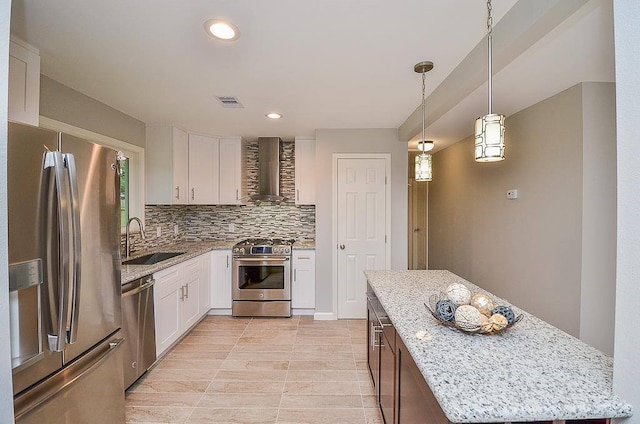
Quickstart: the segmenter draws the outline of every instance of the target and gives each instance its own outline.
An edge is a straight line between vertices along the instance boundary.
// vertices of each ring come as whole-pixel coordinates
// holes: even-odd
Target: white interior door
[[[337,318],[366,318],[366,281],[363,270],[383,269],[386,267],[386,236],[385,232],[387,207],[386,190],[386,162],[384,158],[339,158],[337,165],[337,312]]]

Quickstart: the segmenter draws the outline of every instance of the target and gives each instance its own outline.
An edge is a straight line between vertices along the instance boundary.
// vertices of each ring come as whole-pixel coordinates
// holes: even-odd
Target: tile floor
[[[288,319],[240,318],[208,316],[152,369],[127,392],[126,401],[127,423],[306,423],[382,424],[366,362],[366,320],[315,321],[310,317],[295,317]]]

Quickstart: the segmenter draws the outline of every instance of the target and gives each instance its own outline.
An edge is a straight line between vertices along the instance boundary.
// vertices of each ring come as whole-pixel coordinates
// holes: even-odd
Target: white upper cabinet
[[[189,166],[189,198],[188,202],[191,204],[218,204],[220,199],[219,180],[219,141],[217,138],[199,135],[190,133],[188,146]]]
[[[148,125],[146,129],[146,144],[145,148],[146,170],[147,204],[167,205],[172,204],[205,204],[209,205],[222,204],[242,204],[246,184],[244,155],[246,155],[246,145],[241,137],[220,138],[185,132],[175,127]]]
[[[296,137],[295,140],[295,204],[300,205],[314,205],[316,201],[315,190],[315,139]]]
[[[40,61],[39,50],[17,38],[12,36],[10,41],[9,60],[8,103],[8,119],[14,121],[37,126],[39,125],[40,72]]]
[[[220,190],[219,203],[227,205],[242,204],[242,199],[244,195],[243,185],[244,165],[242,158],[243,140],[239,137],[234,137],[230,138],[220,138],[219,165]]]
[[[188,136],[186,132],[175,127],[167,126],[146,126],[145,158],[146,162],[146,203],[163,205],[176,204],[187,204],[189,200]]]

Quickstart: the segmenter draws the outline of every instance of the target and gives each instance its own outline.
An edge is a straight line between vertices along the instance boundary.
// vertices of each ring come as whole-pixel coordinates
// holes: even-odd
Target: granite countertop
[[[315,248],[315,239],[300,239],[302,240],[297,240],[293,245],[293,250],[314,250]]]
[[[523,313],[523,319],[512,328],[496,335],[466,334],[437,323],[422,303],[427,303],[431,294],[444,291],[449,284],[456,282],[464,284],[473,292],[489,293],[448,271],[365,271],[366,277],[446,415],[449,420],[456,423],[532,421],[624,417],[632,415],[632,407],[612,393],[613,359],[592,347],[495,296],[491,295],[500,304],[511,306],[516,314]],[[420,331],[427,333],[419,339]]]
[[[136,252],[131,258],[135,258],[149,253],[162,252],[185,252],[184,254],[158,263],[153,265],[122,265],[121,274],[121,285],[137,279],[149,275],[177,264],[212,250],[231,250],[233,246],[238,241],[201,241],[199,242],[185,242],[168,245],[148,250]],[[293,244],[293,250],[311,250],[315,249],[315,239],[300,239]]]
[[[175,265],[189,259],[213,250],[230,250],[235,243],[232,241],[207,241],[205,242],[184,242],[155,248],[151,250],[137,252],[130,258],[135,258],[149,253],[162,252],[185,252],[184,254],[152,265],[122,265],[121,272],[121,285],[137,279],[146,276]]]

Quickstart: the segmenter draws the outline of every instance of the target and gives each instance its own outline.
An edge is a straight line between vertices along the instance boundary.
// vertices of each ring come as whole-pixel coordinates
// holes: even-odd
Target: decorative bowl
[[[482,323],[476,323],[464,322],[464,325],[459,325],[462,323],[457,323],[455,318],[451,320],[443,319],[437,312],[438,302],[449,300],[445,293],[438,293],[430,296],[428,303],[424,304],[436,321],[445,326],[453,328],[465,333],[494,335],[501,333],[514,326],[523,318],[523,314],[517,315],[513,315],[510,323],[505,317],[506,325],[500,319],[496,322],[490,322],[490,318],[478,313],[484,317]],[[503,306],[496,304],[498,309]],[[461,305],[466,307],[467,305]]]

